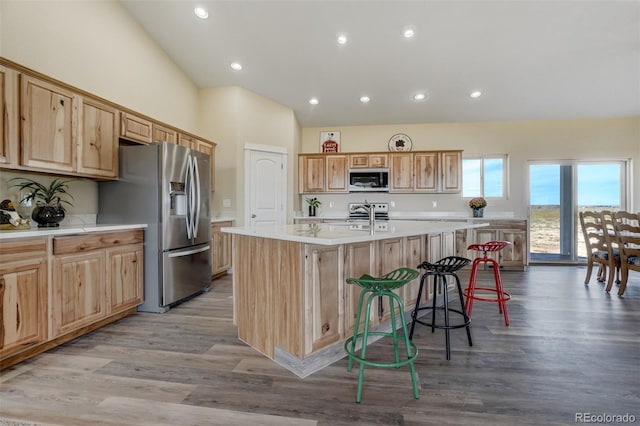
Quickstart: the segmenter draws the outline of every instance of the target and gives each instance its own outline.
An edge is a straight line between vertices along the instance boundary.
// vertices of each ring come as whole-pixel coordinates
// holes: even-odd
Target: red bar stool
[[[463,293],[466,296],[465,307],[469,317],[471,317],[473,304],[474,300],[494,302],[498,303],[500,313],[504,314],[505,324],[507,327],[509,323],[507,310],[505,302],[511,299],[511,295],[503,290],[499,264],[496,260],[487,257],[487,252],[495,252],[500,250],[511,243],[507,241],[491,241],[486,243],[469,245],[467,249],[483,252],[483,257],[478,257],[473,261],[469,284]],[[476,287],[476,280],[478,267],[482,262],[486,268],[486,263],[492,263],[495,281],[495,288],[481,287]],[[481,290],[485,292],[492,292],[496,294],[495,297],[486,297],[483,292],[481,296],[475,294],[476,290]]]

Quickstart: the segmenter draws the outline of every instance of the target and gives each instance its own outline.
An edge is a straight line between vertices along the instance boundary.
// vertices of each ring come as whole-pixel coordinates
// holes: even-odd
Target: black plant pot
[[[311,217],[315,217],[316,215],[316,207],[310,205],[309,208],[309,216]]]
[[[38,223],[38,227],[58,227],[60,222],[65,218],[65,212],[63,208],[59,205],[55,206],[45,205],[39,205],[34,208],[31,216],[34,221]]]

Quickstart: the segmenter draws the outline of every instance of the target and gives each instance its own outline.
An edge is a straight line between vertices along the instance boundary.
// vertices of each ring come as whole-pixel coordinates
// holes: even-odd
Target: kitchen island
[[[371,228],[367,222],[361,223],[347,222],[294,225],[222,228],[222,232],[233,233],[233,284],[234,320],[241,340],[300,377],[305,377],[344,357],[343,342],[353,334],[360,287],[345,284],[345,278],[367,274],[378,276],[400,267],[414,268],[424,260],[435,261],[445,256],[455,254],[455,231],[485,226],[487,223],[403,221],[379,221]],[[377,306],[368,320],[374,329],[389,330],[389,308],[386,302],[381,306]],[[416,301],[419,283],[418,279],[395,291],[404,301],[406,311],[410,311]]]

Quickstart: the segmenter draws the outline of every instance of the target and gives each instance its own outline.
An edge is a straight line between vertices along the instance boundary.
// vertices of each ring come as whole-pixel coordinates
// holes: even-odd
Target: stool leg
[[[498,300],[499,312],[503,314],[505,319],[505,325],[508,326],[509,324],[509,320],[506,305],[504,293],[499,266],[496,261],[494,265],[494,276],[496,285],[496,289]]]
[[[412,340],[416,323],[416,320],[418,315],[420,304],[421,299],[424,286],[425,280],[428,276],[428,274],[423,274],[420,282],[418,294],[416,302],[415,307],[411,314],[412,319],[412,323],[409,335],[409,340]],[[428,282],[427,285],[428,287]]]
[[[366,316],[367,320],[364,325],[362,345],[361,350],[361,354],[360,358],[365,360],[368,339],[369,327],[369,323],[368,319],[370,316],[371,305],[376,296],[376,295],[372,293],[368,296],[366,307]],[[363,379],[364,375],[364,369],[365,365],[363,363],[359,363],[359,371],[357,389],[356,400],[357,404],[361,402],[362,392]]]
[[[392,296],[390,296],[390,305],[392,305],[391,298],[395,300],[398,306],[401,313],[400,317],[401,325],[403,332],[405,343],[407,357],[410,358],[415,354],[411,354],[411,344],[407,332],[407,327],[406,322],[404,316],[404,305],[401,300],[398,296],[392,293]],[[412,360],[409,364],[413,390],[414,396],[415,399],[419,399],[419,394],[416,377],[414,364]],[[396,359],[396,362],[399,362],[399,359]]]
[[[438,275],[433,275],[433,290],[432,311],[432,319],[431,323],[432,325],[431,329],[433,334],[435,330],[434,324],[435,325],[436,300],[437,298],[437,290],[439,289],[438,280]]]
[[[460,300],[461,308],[463,316],[466,326],[466,330],[468,338],[469,345],[473,347],[472,340],[470,330],[470,317],[468,316],[464,305],[460,280],[457,274],[453,274],[456,281],[459,296]]]
[[[469,283],[467,290],[467,296],[465,304],[465,308],[470,318],[471,316],[472,310],[476,284],[477,272],[479,264],[482,260],[481,258],[477,258],[473,261],[472,268]]]
[[[350,352],[355,353],[356,346],[359,327],[361,317],[361,313],[363,308],[363,303],[365,294],[369,292],[365,289],[363,289],[360,294],[356,316],[356,322],[354,326],[354,333],[351,342],[351,348]],[[349,357],[347,371],[351,371],[353,364],[353,358]],[[369,317],[367,315],[367,324]]]
[[[387,295],[389,302],[390,313],[391,321],[391,328],[392,340],[394,352],[394,358],[396,363],[400,362],[399,361],[398,339],[396,326],[396,322],[394,304],[394,298],[390,295],[391,293]]]
[[[446,277],[442,275],[438,275],[440,282],[444,288],[442,289],[443,293],[444,308],[445,333],[446,345],[446,357],[449,361],[451,356],[450,351],[450,337],[449,322],[448,299],[448,293],[447,288]]]

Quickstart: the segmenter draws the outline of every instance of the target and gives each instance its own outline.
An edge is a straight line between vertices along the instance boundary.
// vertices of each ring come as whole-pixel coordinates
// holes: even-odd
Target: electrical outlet
[[[435,208],[437,207],[437,201],[433,200],[435,201],[432,201],[432,207]]]
[[[230,208],[231,206],[231,200],[229,199],[223,199],[223,207],[226,208]]]
[[[391,208],[395,207],[396,204],[395,201],[390,201],[390,207],[393,207]]]
[[[334,206],[334,202],[330,201],[332,202],[329,202],[329,208],[333,208]]]

